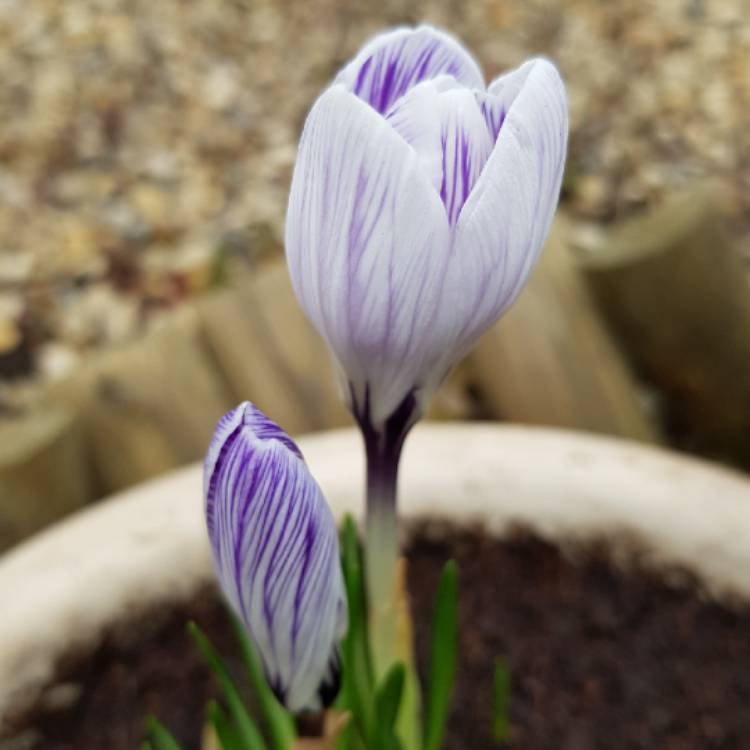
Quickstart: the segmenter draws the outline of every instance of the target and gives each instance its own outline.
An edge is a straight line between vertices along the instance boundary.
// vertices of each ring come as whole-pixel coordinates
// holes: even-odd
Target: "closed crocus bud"
[[[347,65],[313,107],[304,128],[291,189],[286,228],[287,259],[295,291],[304,310],[330,346],[346,381],[350,406],[359,421],[380,432],[399,410],[398,422],[415,422],[440,381],[477,339],[510,306],[529,277],[548,232],[557,203],[565,159],[568,123],[565,88],[555,67],[545,59],[533,59],[486,86],[476,62],[453,38],[430,27],[395,30],[376,37]]]
[[[318,710],[334,698],[338,687],[338,644],[347,627],[347,607],[340,565],[337,531],[332,515],[296,444],[277,426],[247,401],[221,418],[205,460],[204,486],[206,519],[216,571],[225,596],[246,627],[261,660],[270,686],[291,712]]]

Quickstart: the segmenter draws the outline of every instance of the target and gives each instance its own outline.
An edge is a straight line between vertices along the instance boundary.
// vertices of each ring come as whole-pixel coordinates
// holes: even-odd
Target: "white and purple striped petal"
[[[506,117],[511,106],[525,84],[530,73],[538,63],[546,63],[546,61],[533,59],[526,62],[517,69],[495,79],[489,86],[487,91],[477,91],[475,94],[493,141],[496,141]]]
[[[425,25],[415,29],[399,28],[378,36],[364,46],[357,56],[339,73],[335,83],[342,84],[381,113],[385,114],[399,98],[419,82],[443,75],[451,76],[464,86],[471,88],[484,88],[483,76],[477,64],[468,52],[450,35]]]
[[[450,225],[455,225],[462,207],[491,153],[495,138],[490,136],[484,113],[472,91],[456,85],[454,79],[442,77],[437,79],[420,83],[398,101],[385,117],[389,123],[419,155],[421,166],[439,193],[445,207]]]
[[[303,308],[331,348],[344,374],[354,406],[361,408],[367,395],[372,423],[383,423],[414,390],[419,398],[424,373],[432,373],[435,357],[444,350],[443,287],[449,256],[449,224],[440,196],[421,166],[418,154],[383,117],[339,84],[324,93],[310,112],[302,138],[291,189],[286,226],[286,253],[293,286]]]
[[[441,148],[443,160],[443,172],[440,194],[446,209],[451,227],[456,224],[463,207],[483,169],[493,147],[494,139],[491,139],[484,119],[475,98],[471,92],[465,89],[454,89],[441,94],[439,98],[440,109],[439,114],[441,129]]]
[[[224,595],[245,624],[263,664],[269,683],[290,711],[317,710],[334,696],[338,657],[337,647],[347,627],[347,609],[339,558],[337,530],[331,513],[295,442],[251,404],[245,402],[220,420],[205,460],[204,483],[206,521],[217,573]]]
[[[565,162],[568,124],[565,88],[556,68],[543,58],[525,64],[520,70],[499,80],[508,84],[498,95],[505,98],[507,108],[495,146],[460,215],[453,235],[453,261],[448,272],[446,303],[455,305],[462,323],[457,333],[455,348],[460,355],[513,303],[531,274],[550,228],[557,204]]]

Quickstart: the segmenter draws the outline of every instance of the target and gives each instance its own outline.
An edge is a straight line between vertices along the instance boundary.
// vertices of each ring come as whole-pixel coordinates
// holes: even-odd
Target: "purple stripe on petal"
[[[493,142],[497,139],[505,119],[507,112],[506,102],[501,98],[485,92],[474,92],[476,99],[490,135]]]
[[[335,663],[338,643],[346,627],[346,604],[339,560],[337,531],[331,514],[295,443],[251,404],[245,403],[221,419],[205,461],[206,517],[216,570],[224,594],[245,624],[259,654],[270,685],[292,711],[321,708],[321,695],[330,695],[331,663]]]
[[[472,92],[465,90],[451,90],[441,94],[438,99],[441,130],[441,141],[443,169],[440,192],[451,226],[455,225],[462,209],[492,150],[492,143],[481,112]]]
[[[496,141],[506,117],[513,103],[523,87],[534,65],[534,60],[525,63],[517,69],[506,74],[494,80],[490,85],[487,92],[475,92],[476,97],[491,134],[493,142]]]
[[[396,103],[386,116],[388,122],[418,154],[422,168],[437,190],[445,207],[450,224],[454,226],[462,209],[491,152],[494,139],[488,130],[477,92],[451,85],[444,79],[419,83]]]
[[[283,444],[301,459],[302,455],[295,443],[279,426],[265,416],[262,412],[249,402],[245,402],[241,407],[243,411],[242,425],[250,427],[258,440],[277,440]]]
[[[366,45],[354,59],[337,77],[336,82],[341,83],[384,115],[397,100],[419,82],[443,75],[450,75],[465,86],[484,89],[483,79],[477,64],[465,49],[452,37],[427,26],[423,26],[416,29],[398,29],[379,35]]]

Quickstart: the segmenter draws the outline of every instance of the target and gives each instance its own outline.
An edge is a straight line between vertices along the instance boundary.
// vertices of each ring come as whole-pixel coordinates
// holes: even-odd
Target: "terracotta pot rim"
[[[408,523],[428,519],[481,527],[496,536],[519,524],[550,540],[622,539],[628,547],[634,540],[654,564],[687,569],[715,592],[750,599],[750,480],[741,474],[665,450],[620,440],[558,430],[504,425],[447,423],[421,425],[407,441],[400,485],[400,512]],[[196,464],[132,489],[73,516],[28,540],[0,560],[0,601],[4,602],[0,625],[0,730],[4,712],[28,699],[53,676],[56,661],[70,649],[90,644],[126,612],[186,597],[213,578],[202,513],[201,467]],[[359,516],[364,472],[360,438],[352,428],[305,436],[298,442],[338,518],[349,511]]]

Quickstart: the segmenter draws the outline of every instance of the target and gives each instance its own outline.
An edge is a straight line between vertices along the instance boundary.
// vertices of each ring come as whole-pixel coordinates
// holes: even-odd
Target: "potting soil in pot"
[[[442,563],[451,556],[458,562],[460,579],[460,663],[446,750],[481,750],[498,747],[492,737],[492,682],[495,657],[505,657],[511,669],[511,727],[507,747],[523,749],[585,750],[750,748],[750,608],[710,603],[685,575],[677,587],[637,563],[624,575],[595,550],[577,555],[573,564],[554,546],[521,532],[501,543],[479,533],[417,534],[410,548],[409,587],[412,595],[420,666],[424,667],[428,649],[429,620]],[[24,739],[22,747],[52,750],[133,750],[141,737],[144,717],[152,712],[172,729],[187,750],[199,750],[204,703],[218,693],[184,630],[186,620],[195,619],[240,672],[235,645],[224,610],[214,590],[203,591],[189,604],[157,612],[144,612],[112,630],[93,654],[70,654],[59,664],[58,677],[31,714],[16,717],[13,734]]]

